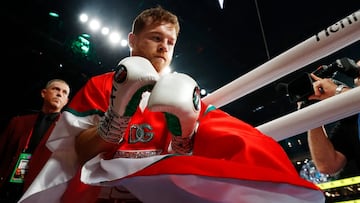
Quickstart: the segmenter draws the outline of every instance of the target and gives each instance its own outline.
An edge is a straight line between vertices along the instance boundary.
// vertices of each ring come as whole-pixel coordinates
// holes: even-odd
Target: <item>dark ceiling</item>
[[[73,94],[92,76],[112,69],[121,58],[128,56],[128,49],[121,49],[108,46],[101,37],[94,35],[91,39],[96,46],[96,56],[90,60],[76,56],[69,47],[69,41],[79,34],[89,31],[77,21],[79,13],[85,11],[106,20],[108,24],[125,29],[122,33],[127,34],[130,30],[132,19],[142,10],[152,6],[160,5],[172,11],[179,16],[181,28],[172,66],[178,72],[185,72],[196,78],[201,87],[211,92],[223,86],[305,40],[360,8],[360,0],[327,1],[301,0],[290,1],[248,0],[225,0],[223,10],[217,0],[163,0],[159,1],[139,0],[38,0],[29,1],[19,0],[5,3],[1,6],[2,26],[2,55],[3,71],[1,83],[3,107],[0,112],[2,123],[12,116],[41,108],[40,90],[48,79],[58,77],[67,80],[71,86]],[[276,85],[280,82],[287,82],[299,72],[295,72],[233,102],[221,108],[231,114],[255,126],[263,123],[295,110],[295,104],[290,103],[285,93],[276,91]],[[359,42],[303,69],[314,70],[318,65],[331,63],[338,57],[346,56],[359,61]],[[51,18],[48,14],[50,10],[60,13],[59,19]]]

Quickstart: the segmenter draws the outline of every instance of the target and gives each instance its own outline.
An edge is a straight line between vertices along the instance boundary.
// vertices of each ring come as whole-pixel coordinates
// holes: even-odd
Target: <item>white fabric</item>
[[[144,176],[128,178],[122,180],[117,183],[120,184],[145,203],[182,203],[186,202],[207,203],[266,203],[324,203],[325,199],[321,192],[315,194],[308,191],[311,189],[301,188],[291,185],[266,182],[259,182],[228,179],[220,179],[216,182],[213,178],[209,179],[205,177],[190,175],[161,175],[157,176]],[[159,197],[159,191],[164,191]],[[213,187],[214,189],[208,188]]]
[[[87,184],[96,185],[108,186],[112,186],[116,185],[116,181],[114,184],[112,181],[123,178],[124,177],[142,169],[163,158],[169,155],[160,155],[144,158],[138,159],[120,158],[116,158],[108,160],[103,160],[101,154],[88,161],[82,168],[81,175],[81,181]]]
[[[162,159],[165,156],[157,156],[139,159],[124,159],[102,160],[101,156],[97,156],[85,165],[82,170],[81,180],[87,184],[105,186],[118,186],[127,189],[140,200],[146,203],[166,203],[170,202],[175,203],[191,202],[202,203],[235,203],[239,202],[244,203],[262,203],[266,202],[301,203],[325,203],[325,198],[321,192],[315,193],[311,189],[285,184],[227,179],[218,178],[217,180],[201,176],[189,175],[172,175],[140,176],[122,179],[125,176],[141,169],[155,161]],[[159,191],[167,191],[163,193],[159,197]],[[214,189],[208,188],[213,187]]]
[[[84,117],[77,117],[70,113],[65,111],[63,113],[48,140],[47,146],[53,153],[43,168],[25,193],[19,201],[20,202],[26,202],[33,203],[38,202],[48,202],[55,203],[65,190],[68,182],[75,174],[79,166],[77,162],[77,157],[74,144],[75,137],[83,130],[95,125],[98,121],[99,117],[95,115]],[[47,197],[42,197],[45,195],[36,195],[40,192],[51,192],[51,195],[46,195]],[[48,200],[44,201],[43,198]]]
[[[77,160],[74,143],[75,143],[75,138],[80,132],[97,124],[101,118],[97,114],[84,117],[76,116],[70,112],[64,111],[61,116],[47,142],[47,146],[53,153],[48,161],[25,193],[19,201],[19,203],[31,203],[40,202],[38,203],[49,202],[53,203],[57,202],[67,187],[67,183],[75,174],[79,166]],[[148,92],[144,92],[140,104],[141,111],[145,109],[150,93]],[[93,160],[99,161],[98,156],[84,166],[87,166],[91,163],[97,162]],[[143,163],[139,168],[149,165],[152,162],[148,161]],[[134,168],[128,170],[136,171],[136,167],[140,164],[134,164]],[[51,193],[51,195],[43,195],[38,193],[40,192]],[[122,177],[126,174],[114,175],[118,177]],[[161,159],[161,155],[157,158],[153,160]],[[84,173],[88,174],[85,167]],[[114,159],[115,163],[120,159]],[[88,180],[84,177],[84,181],[87,182]],[[89,181],[95,182],[97,181],[90,180]],[[108,162],[113,163],[113,160]]]

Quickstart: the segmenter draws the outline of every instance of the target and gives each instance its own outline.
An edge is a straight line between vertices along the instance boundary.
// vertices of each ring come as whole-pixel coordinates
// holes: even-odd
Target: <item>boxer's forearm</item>
[[[81,132],[76,138],[75,143],[75,147],[78,157],[78,161],[82,164],[94,157],[98,154],[102,152],[111,152],[115,151],[118,147],[118,145],[104,141],[97,133],[97,128],[95,125],[95,127],[87,129]]]

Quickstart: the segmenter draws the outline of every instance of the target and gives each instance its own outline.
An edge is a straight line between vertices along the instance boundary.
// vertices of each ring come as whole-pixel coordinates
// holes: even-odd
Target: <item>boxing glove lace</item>
[[[137,56],[131,56],[120,61],[116,68],[116,72],[114,75],[112,83],[112,89],[110,99],[109,106],[105,114],[100,120],[98,127],[98,133],[101,138],[110,143],[118,143],[122,142],[124,134],[131,117],[135,112],[140,102],[141,98],[143,92],[151,90],[158,79],[159,76],[152,64],[145,58]]]

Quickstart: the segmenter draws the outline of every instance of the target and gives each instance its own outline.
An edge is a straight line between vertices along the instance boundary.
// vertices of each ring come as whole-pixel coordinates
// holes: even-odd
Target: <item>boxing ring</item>
[[[208,104],[212,104],[219,108],[268,84],[311,63],[316,61],[331,54],[356,42],[360,39],[360,10],[358,10],[342,19],[292,48],[286,51],[253,70],[229,83],[203,98],[203,101]],[[333,122],[360,112],[360,88],[354,88],[349,91],[322,101],[271,121],[256,127],[261,131],[279,141],[306,131],[313,128]]]
[[[277,202],[319,202],[324,200],[322,192],[293,173],[291,165],[283,164],[275,151],[276,159],[272,158],[272,153],[263,153],[262,148],[251,152],[258,152],[254,157],[259,156],[267,160],[265,166],[251,159],[246,161],[245,153],[240,150],[231,153],[234,161],[230,161],[203,156],[180,156],[162,157],[167,155],[152,156],[141,159],[117,158],[107,160],[98,155],[82,166],[81,178],[75,176],[78,170],[77,155],[73,146],[75,134],[81,129],[69,124],[73,124],[76,116],[69,112],[64,112],[62,118],[68,117],[68,120],[60,120],[57,125],[58,134],[67,136],[61,141],[63,145],[55,150],[38,176],[19,202],[61,202],[43,200],[60,200],[64,192],[69,192],[67,200],[82,199],[82,193],[75,189],[79,189],[80,180],[89,185],[110,187],[116,185],[121,185],[135,195],[152,202],[169,202],[174,200],[174,195],[196,202],[220,202],[215,200],[220,198],[224,202],[231,202],[229,198],[248,200],[243,202],[263,202],[262,199],[286,200]],[[204,102],[219,108],[276,80],[311,63],[352,44],[360,39],[360,9],[323,30],[312,37],[246,74],[242,76],[203,98]],[[360,88],[354,88],[348,91],[256,127],[265,134],[277,140],[281,140],[306,131],[311,128],[317,127],[360,112]],[[264,139],[260,136],[261,140],[265,143],[274,143],[272,139]],[[87,124],[90,118],[84,115],[82,124]],[[206,124],[203,128],[203,136],[206,136]],[[67,185],[75,175],[73,185]],[[110,170],[122,165],[121,170]],[[63,133],[64,129],[72,129],[67,133]],[[176,202],[191,202],[180,199]],[[283,155],[283,160],[288,161],[287,156]],[[163,201],[159,201],[159,190]],[[59,145],[55,139],[53,145]],[[253,140],[254,146],[260,146]],[[280,160],[273,163],[268,160]],[[254,201],[254,196],[261,200]],[[220,149],[225,149],[226,143]],[[208,152],[208,147],[202,150]],[[252,138],[257,138],[251,133]],[[285,174],[281,171],[290,172]]]

